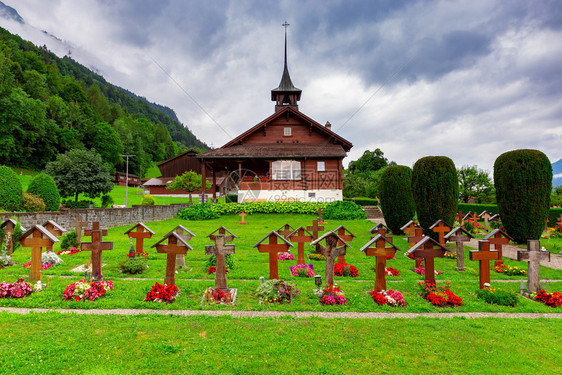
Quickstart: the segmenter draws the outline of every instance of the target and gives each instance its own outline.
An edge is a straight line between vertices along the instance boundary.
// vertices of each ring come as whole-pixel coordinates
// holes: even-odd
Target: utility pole
[[[122,157],[126,157],[126,193],[125,208],[127,208],[128,202],[128,171],[129,157],[133,157],[136,155],[121,155]]]

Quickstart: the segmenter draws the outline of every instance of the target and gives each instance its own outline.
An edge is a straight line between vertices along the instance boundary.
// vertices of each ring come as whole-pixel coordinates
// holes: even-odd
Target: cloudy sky
[[[552,162],[562,159],[562,4],[558,1],[496,1],[488,0],[450,1],[219,1],[145,0],[127,1],[1,0],[7,5],[14,7],[26,22],[25,26],[0,18],[2,26],[38,44],[45,44],[60,56],[71,50],[73,57],[85,65],[95,67],[109,81],[175,110],[180,120],[207,144],[218,147],[273,113],[275,104],[270,101],[270,91],[279,84],[283,66],[284,20],[288,21],[288,50],[289,68],[293,83],[303,91],[299,110],[321,123],[331,122],[334,130],[354,144],[346,162],[356,159],[366,150],[381,149],[389,159],[410,166],[419,158],[430,155],[449,155],[457,166],[472,165],[491,171],[496,157],[506,151],[519,148],[536,148],[545,152]],[[45,30],[64,41],[64,45],[36,30]]]

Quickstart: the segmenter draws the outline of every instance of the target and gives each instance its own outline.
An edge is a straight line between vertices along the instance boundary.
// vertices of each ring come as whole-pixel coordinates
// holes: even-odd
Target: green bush
[[[412,171],[410,167],[395,165],[386,168],[381,177],[379,190],[381,203],[381,208],[386,224],[391,230],[395,234],[401,233],[400,228],[413,219],[415,212],[415,206],[412,191]]]
[[[236,194],[228,194],[226,195],[225,196],[225,202],[228,203],[237,203],[238,195]]]
[[[475,291],[478,298],[483,300],[488,303],[506,306],[516,306],[518,301],[516,294],[511,292],[499,289],[493,289],[486,288]]]
[[[62,237],[60,246],[61,250],[68,250],[72,248],[73,247],[79,248],[81,246],[80,245],[77,241],[77,236],[76,231],[72,231],[68,232]]]
[[[191,206],[181,210],[178,212],[178,216],[182,219],[187,220],[210,220],[218,218],[220,214],[218,214],[212,210],[212,205],[209,203],[204,203],[202,204],[195,204]]]
[[[419,159],[414,166],[412,176],[412,190],[418,219],[426,234],[431,236],[437,238],[436,234],[428,228],[438,220],[441,219],[451,225],[454,221],[455,216],[457,212],[458,190],[458,181],[457,172],[454,163],[450,158],[442,156],[429,156]]]
[[[25,192],[23,193],[24,199],[24,205],[23,207],[25,211],[30,212],[36,212],[45,211],[45,204],[42,198],[36,195],[28,193],[29,192]]]
[[[368,217],[362,207],[355,203],[348,201],[336,201],[327,205],[324,211],[323,217],[326,219],[339,220],[348,220],[365,219]]]
[[[548,216],[549,221],[548,226],[550,227],[554,227],[558,221],[558,220],[562,214],[562,208],[550,208],[549,213],[549,218]]]
[[[17,176],[13,170],[6,166],[0,166],[0,208],[8,212],[21,210],[23,208],[24,200],[22,186]]]
[[[42,173],[35,176],[31,181],[27,190],[27,192],[38,196],[42,198],[45,204],[45,209],[48,211],[58,211],[60,207],[60,203],[61,199],[58,189],[55,182],[53,178],[46,174]]]
[[[89,208],[93,203],[93,201],[85,200],[73,201],[75,200],[64,200],[61,202],[64,207],[71,209],[85,208]]]
[[[328,205],[327,203],[315,202],[252,202],[250,203],[221,203],[213,204],[211,208],[213,212],[219,215],[230,214],[236,214],[243,211],[249,214],[258,213],[277,213],[284,214],[288,213],[303,214],[316,214],[319,208],[325,209]]]
[[[123,273],[132,274],[141,274],[147,270],[147,259],[143,256],[138,256],[134,258],[127,258],[127,260],[119,264],[119,267]]]
[[[225,257],[225,265],[228,270],[233,270],[235,267],[235,263],[234,258],[232,254],[226,254]],[[204,271],[206,272],[211,266],[216,267],[216,255],[211,255],[207,260],[204,267]]]
[[[549,213],[549,205],[552,188],[552,166],[546,155],[538,150],[526,150],[508,151],[497,158],[494,165],[494,181],[498,206],[502,222],[508,234],[518,243],[524,243],[528,240],[538,240],[543,232]]]
[[[107,194],[103,194],[101,198],[101,203],[102,207],[106,208],[112,206],[114,203],[114,201],[111,195]]]
[[[150,195],[145,195],[142,197],[141,204],[142,205],[155,205],[155,198]]]
[[[316,253],[309,253],[308,256],[309,260],[315,260],[324,261],[326,259],[324,255]]]

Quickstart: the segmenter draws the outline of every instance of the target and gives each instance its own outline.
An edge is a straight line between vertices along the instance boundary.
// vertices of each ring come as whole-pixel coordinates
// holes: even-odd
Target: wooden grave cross
[[[81,220],[81,216],[77,215],[74,222],[71,222],[70,225],[75,228],[76,235],[76,239],[77,243],[81,243],[82,228],[84,228],[87,226],[87,222],[82,222]]]
[[[478,217],[484,220],[484,230],[487,231],[489,230],[489,220],[494,216],[487,211],[485,210],[477,216],[480,216]]]
[[[374,236],[370,237],[372,238],[378,234],[385,236],[387,232],[390,232],[390,229],[385,225],[381,223],[378,223],[370,229],[369,228],[369,232]]]
[[[313,225],[311,226],[307,226],[306,229],[312,233],[315,239],[317,239],[319,235],[319,231],[323,231],[324,230],[324,226],[319,226],[318,224],[318,220],[313,220]]]
[[[433,232],[438,233],[439,239],[439,243],[443,246],[445,246],[445,238],[444,240],[445,233],[449,232],[451,230],[451,226],[441,219],[438,220],[438,221],[433,224],[430,228]]]
[[[408,237],[409,247],[410,250],[413,247],[426,236],[423,235],[423,229],[421,228],[415,228],[415,235],[411,236]],[[417,257],[415,257],[415,267],[416,269],[422,266],[423,258]]]
[[[29,281],[32,283],[42,280],[42,248],[52,247],[54,243],[60,241],[46,229],[40,225],[36,225],[24,233],[18,240],[22,247],[31,247],[32,251],[31,263]]]
[[[333,231],[338,234],[338,235],[341,239],[349,243],[353,240],[356,236],[343,226],[341,225]],[[337,263],[340,264],[346,264],[345,257],[345,255],[339,255]],[[343,246],[345,242],[340,241],[337,246]]]
[[[319,223],[323,223],[323,219],[322,215],[324,212],[324,210],[320,207],[316,212],[318,215],[318,221]]]
[[[293,247],[293,245],[283,237],[276,232],[272,231],[259,241],[252,247],[257,248],[260,253],[269,253],[269,265],[270,271],[269,280],[279,279],[278,270],[278,253],[285,252],[290,248],[288,247]],[[267,244],[262,244],[267,239],[269,240]],[[277,243],[280,238],[281,243]]]
[[[278,233],[284,237],[287,238],[288,235],[292,234],[295,230],[288,224],[289,223],[285,224],[277,230],[277,234]]]
[[[517,261],[528,261],[528,275],[527,292],[529,293],[538,292],[540,287],[540,261],[550,261],[550,252],[540,250],[540,240],[528,240],[527,243],[528,250],[517,250]]]
[[[8,255],[12,257],[13,249],[13,240],[14,242],[13,235],[17,224],[16,220],[10,218],[10,219],[5,220],[0,226],[4,232],[6,236],[5,240],[6,240]],[[25,233],[26,229],[22,226],[20,226],[21,231]]]
[[[346,248],[350,246],[334,232],[330,231],[312,242],[311,245],[316,246],[316,252],[321,254],[325,256],[326,260],[326,266],[325,273],[326,271],[325,282],[325,286],[334,285],[334,262],[336,257],[346,254]],[[326,246],[322,245],[320,242],[326,239]],[[338,246],[339,242],[343,242],[344,246]]]
[[[172,231],[174,231],[186,242],[190,241],[192,238],[196,236],[196,235],[186,228],[181,225],[176,226]],[[176,257],[176,266],[180,268],[186,267],[185,266],[185,259],[184,254],[177,254]]]
[[[490,260],[497,260],[499,256],[499,252],[496,250],[490,250],[490,242],[486,240],[479,240],[479,251],[470,251],[469,256],[470,260],[479,261],[479,288],[484,289],[484,284],[490,284]]]
[[[140,222],[125,232],[124,234],[128,235],[129,238],[135,238],[135,254],[139,254],[143,251],[144,245],[144,238],[149,239],[156,233],[153,231],[141,222]]]
[[[473,226],[475,234],[477,231],[477,224],[479,220],[480,219],[476,213],[473,213],[469,220],[468,220],[471,224]]]
[[[399,229],[402,231],[408,236],[414,236],[416,235],[415,232],[416,229],[421,228],[419,225],[412,220],[411,220]]]
[[[464,218],[462,211],[459,211],[457,215],[456,216],[456,220],[459,222],[459,226],[463,226],[463,216]]]
[[[301,226],[294,231],[286,237],[289,241],[297,243],[298,254],[297,259],[297,265],[301,264],[305,264],[304,255],[304,244],[312,241],[315,239],[312,235]]]
[[[227,245],[227,235],[214,235],[215,245],[205,245],[205,255],[216,255],[216,266],[215,289],[218,288],[222,290],[228,289],[225,269],[226,265],[225,259],[225,255],[235,253],[235,245],[231,244]]]
[[[248,223],[246,222],[245,221],[245,216],[249,215],[248,214],[244,212],[246,211],[242,211],[238,214],[241,218],[241,221],[237,224],[242,225],[244,225]]]
[[[445,252],[450,252],[450,250],[428,236],[426,236],[409,250],[406,254],[413,254],[417,258],[423,258],[425,262],[425,281],[435,284],[435,274],[434,259],[438,257],[444,257]]]
[[[474,236],[467,231],[461,226],[455,228],[445,236],[445,240],[449,242],[455,242],[456,244],[457,271],[463,272],[465,268],[464,265],[464,242],[470,241]]]
[[[509,245],[510,240],[514,240],[501,229],[496,229],[483,238],[488,241],[494,245],[494,249],[498,250],[500,256],[495,261],[494,267],[503,265],[503,245]]]
[[[388,256],[394,256],[399,249],[392,243],[391,238],[389,239],[379,234],[373,238],[359,250],[364,251],[366,256],[376,256],[376,271],[375,290],[379,291],[386,290],[386,260]],[[375,243],[376,247],[369,247]],[[390,244],[390,247],[386,246]]]
[[[46,221],[42,226],[46,229],[52,234],[56,237],[60,237],[62,234],[66,232],[66,229],[65,229],[55,222],[50,220]],[[53,246],[51,245],[51,246],[46,248],[46,252],[53,252]]]
[[[192,247],[182,238],[176,233],[172,231],[167,234],[165,237],[151,247],[156,248],[157,253],[163,253],[167,254],[166,273],[164,281],[164,285],[175,285],[176,259],[176,254],[186,254],[188,250],[192,250]],[[167,245],[162,243],[167,240]]]
[[[100,229],[99,222],[92,222],[92,229],[86,229],[84,232],[84,236],[91,237],[91,242],[81,242],[80,245],[82,251],[91,251],[91,257],[92,275],[95,277],[102,278],[102,251],[107,250],[113,250],[113,242],[109,241],[102,242],[102,237],[107,235],[107,229]]]

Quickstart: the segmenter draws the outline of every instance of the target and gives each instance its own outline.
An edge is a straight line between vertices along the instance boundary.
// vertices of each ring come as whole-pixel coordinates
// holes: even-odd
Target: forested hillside
[[[126,153],[135,155],[129,162],[129,171],[136,174],[147,170],[151,160],[160,161],[171,157],[187,148],[207,149],[206,145],[197,138],[179,122],[171,109],[152,103],[126,90],[110,84],[102,77],[68,57],[59,58],[45,48],[39,48],[0,27],[0,164],[30,168],[40,170],[59,153],[75,148],[94,149],[117,170],[125,170],[121,154]]]

